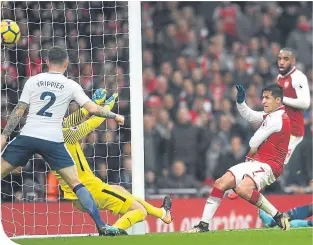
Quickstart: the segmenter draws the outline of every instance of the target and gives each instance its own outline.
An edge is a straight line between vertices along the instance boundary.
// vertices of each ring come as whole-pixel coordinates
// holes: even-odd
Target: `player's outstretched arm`
[[[83,139],[95,129],[99,127],[105,120],[105,118],[101,117],[97,117],[93,116],[93,117],[73,128],[65,128],[64,127],[63,132],[65,143],[75,144],[77,142]],[[118,96],[118,94],[114,94],[106,101],[105,106],[106,110],[110,110],[114,107],[115,101]]]
[[[265,113],[263,112],[255,111],[248,107],[246,103],[245,102],[245,95],[246,95],[244,87],[241,85],[236,85],[237,92],[236,103],[238,110],[242,117],[246,119],[247,121],[252,122],[262,122],[263,120],[263,116]]]
[[[68,128],[77,126],[85,117],[89,114],[87,110],[83,108],[80,109],[72,113],[68,116],[65,119],[64,117],[63,126],[64,128]]]
[[[1,146],[2,150],[8,138],[9,137],[20,121],[24,113],[28,107],[28,104],[24,102],[20,101],[19,101],[17,105],[15,107],[10,116],[4,129],[2,133]]]
[[[81,108],[81,109],[74,112],[64,119],[63,126],[64,128],[68,128],[77,126],[89,113],[85,108]],[[105,89],[99,88],[94,93],[92,97],[92,101],[99,105],[104,103],[104,102],[106,98],[107,92]]]
[[[102,107],[94,103],[94,102],[89,101],[82,106],[91,114],[96,116],[110,119],[114,119],[119,125],[124,125],[124,116],[111,112],[111,111],[104,107]]]
[[[80,87],[77,83],[73,83],[75,91],[73,93],[73,99],[81,106],[87,110],[90,114],[101,117],[105,118],[114,119],[119,125],[123,125],[124,123],[124,116],[117,114],[116,114],[112,112],[106,108],[102,107],[91,101],[87,95],[84,92],[81,86]]]
[[[283,99],[283,103],[288,106],[299,109],[305,110],[309,108],[310,104],[310,91],[307,79],[305,75],[303,75],[296,79],[292,82],[292,85],[295,90],[297,97],[298,98],[291,98],[284,96]]]

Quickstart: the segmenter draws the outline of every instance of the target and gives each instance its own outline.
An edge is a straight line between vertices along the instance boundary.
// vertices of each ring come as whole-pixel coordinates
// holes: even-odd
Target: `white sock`
[[[204,223],[209,223],[214,215],[221,202],[222,199],[220,198],[210,196],[207,200],[205,205],[201,221],[206,222]]]
[[[261,193],[258,201],[256,204],[256,206],[257,206],[264,211],[273,217],[277,214],[278,211]]]
[[[163,214],[162,215],[162,219],[165,218],[165,217],[167,213],[167,211],[163,208],[162,207]]]

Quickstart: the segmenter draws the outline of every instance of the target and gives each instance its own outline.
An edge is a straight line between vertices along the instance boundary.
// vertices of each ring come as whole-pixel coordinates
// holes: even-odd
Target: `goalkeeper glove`
[[[116,100],[118,96],[117,92],[116,94],[115,92],[110,98],[105,101],[105,106],[108,106],[110,111],[111,109],[112,111],[113,106],[114,107]]]
[[[92,97],[92,101],[97,104],[99,105],[103,103],[105,100],[107,95],[107,91],[104,89],[101,88],[97,89],[94,93]]]
[[[237,93],[236,99],[237,103],[241,104],[242,103],[245,101],[246,94],[245,92],[245,88],[241,85],[236,85]]]

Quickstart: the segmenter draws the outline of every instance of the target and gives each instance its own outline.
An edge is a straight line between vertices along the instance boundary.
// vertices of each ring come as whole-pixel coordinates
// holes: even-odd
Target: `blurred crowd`
[[[234,84],[243,84],[247,91],[247,105],[256,110],[262,110],[261,91],[264,85],[275,82],[278,74],[276,57],[280,49],[286,46],[294,49],[297,56],[297,67],[306,74],[311,88],[313,83],[312,64],[312,2],[142,2],[142,43],[144,107],[145,186],[148,197],[158,194],[161,189],[183,190],[196,189],[195,195],[207,188],[230,167],[245,160],[248,149],[248,141],[259,125],[246,122],[238,113],[235,104],[236,91]],[[71,62],[67,75],[81,84],[85,91],[90,97],[95,88],[104,87],[111,93],[118,90],[119,101],[115,111],[126,116],[126,127],[118,128],[114,121],[108,120],[101,128],[90,134],[82,144],[91,167],[103,181],[120,184],[131,190],[131,159],[128,38],[127,2],[32,2],[17,2],[2,4],[2,18],[16,19],[21,29],[22,37],[17,47],[8,47],[1,50],[1,106],[2,110],[1,121],[3,128],[10,113],[16,103],[26,78],[45,70],[44,60],[47,50],[53,45],[66,46]],[[283,175],[277,183],[266,189],[264,193],[303,193],[312,192],[312,106],[305,114],[305,138],[297,148]],[[2,200],[11,200],[13,191],[15,199],[24,198],[31,192],[42,198],[46,197],[47,168],[40,156],[36,156],[26,167],[2,181]],[[69,113],[78,109],[77,104],[71,103]]]

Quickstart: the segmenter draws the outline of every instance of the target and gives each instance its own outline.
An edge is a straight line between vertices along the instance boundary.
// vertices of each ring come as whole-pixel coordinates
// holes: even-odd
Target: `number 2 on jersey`
[[[45,111],[47,110],[55,103],[56,99],[56,97],[54,93],[50,92],[43,92],[40,97],[41,100],[45,100],[46,97],[50,97],[50,101],[41,109],[37,112],[37,115],[48,117],[52,117],[53,113],[47,112]]]

